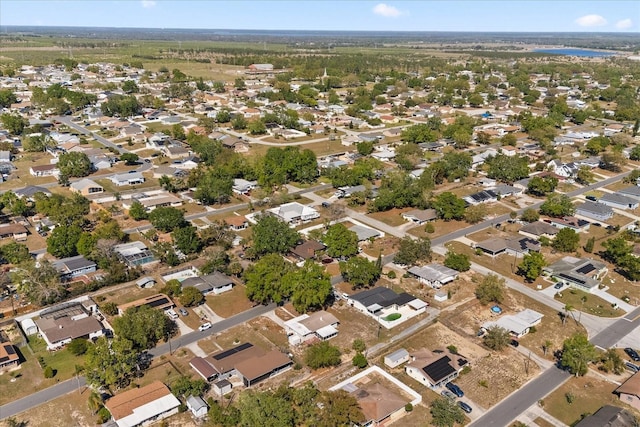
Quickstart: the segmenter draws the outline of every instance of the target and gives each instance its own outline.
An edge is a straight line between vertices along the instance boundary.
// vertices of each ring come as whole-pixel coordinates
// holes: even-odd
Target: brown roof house
[[[104,332],[103,326],[97,318],[93,317],[85,305],[79,302],[64,303],[41,312],[40,317],[34,321],[37,326],[40,334],[47,344],[47,350],[55,350],[60,348],[77,338],[81,338],[90,339],[102,336]]]
[[[105,402],[105,406],[111,414],[114,422],[120,427],[132,427],[146,424],[152,421],[163,419],[177,413],[181,402],[174,396],[166,385],[159,381],[156,381],[146,386],[129,390],[119,394],[109,399]]]
[[[289,368],[293,363],[289,357],[277,350],[266,352],[250,343],[244,343],[227,350],[217,352],[205,357],[195,357],[190,362],[191,367],[201,376],[208,381],[226,379],[232,376],[237,376],[248,387],[273,376]]]
[[[224,223],[233,231],[240,231],[244,230],[248,228],[248,221],[245,216],[241,215],[233,215],[235,216],[228,217],[224,219]]]
[[[0,343],[0,372],[6,371],[18,367],[20,362],[20,358],[16,351],[14,346],[10,342]]]
[[[23,241],[27,239],[28,231],[23,225],[15,223],[11,224],[6,224],[0,225],[0,239],[7,238],[12,238],[17,241]]]
[[[615,393],[619,395],[620,400],[639,410],[640,410],[640,373],[636,373],[615,390]]]
[[[411,354],[412,358],[410,363],[405,366],[405,372],[411,377],[428,387],[434,389],[455,379],[464,367],[468,365],[468,361],[464,357],[451,353],[448,349],[431,351],[424,349]]]
[[[317,252],[324,250],[327,247],[323,244],[314,240],[308,240],[298,245],[291,250],[291,253],[301,260],[314,259],[316,256]]]
[[[339,325],[339,320],[332,314],[323,310],[310,314],[305,314],[289,320],[284,323],[285,329],[289,339],[290,344],[295,345],[314,340],[327,340],[334,337],[338,334],[337,326]]]

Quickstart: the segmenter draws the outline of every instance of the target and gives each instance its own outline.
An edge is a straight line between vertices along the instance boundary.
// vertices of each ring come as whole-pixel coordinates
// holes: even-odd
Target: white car
[[[199,331],[204,331],[212,327],[212,324],[209,322],[207,322],[199,326]]]
[[[167,316],[171,318],[172,320],[176,320],[179,317],[177,313],[172,309],[170,309],[166,311]]]

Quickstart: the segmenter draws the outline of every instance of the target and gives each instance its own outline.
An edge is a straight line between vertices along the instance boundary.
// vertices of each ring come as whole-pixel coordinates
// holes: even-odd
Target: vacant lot
[[[623,406],[629,409],[631,408],[625,405],[611,392],[616,389],[617,385],[605,381],[593,374],[589,374],[584,377],[572,377],[564,384],[550,395],[544,399],[544,409],[551,415],[568,425],[573,425],[575,422],[580,420],[583,414],[592,414],[605,405]],[[571,398],[573,398],[572,404],[568,402]]]
[[[253,306],[253,304],[246,296],[246,291],[244,285],[235,285],[232,290],[223,293],[219,295],[206,295],[206,304],[217,314],[222,317],[226,318],[247,310]]]
[[[580,290],[574,289],[569,289],[555,294],[555,299],[580,311],[602,317],[617,317],[625,313],[619,309],[614,309],[610,303],[595,295],[590,294]],[[579,313],[572,314],[577,318]]]

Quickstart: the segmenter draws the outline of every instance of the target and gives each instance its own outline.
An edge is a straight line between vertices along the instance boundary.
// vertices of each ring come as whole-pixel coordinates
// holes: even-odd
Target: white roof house
[[[287,203],[275,208],[269,209],[268,211],[275,215],[290,225],[298,224],[302,222],[310,221],[320,217],[318,211],[311,207],[295,202]]]
[[[487,322],[482,326],[485,330],[495,326],[503,328],[510,332],[513,335],[519,338],[525,335],[529,332],[531,327],[537,325],[541,320],[544,315],[528,308],[516,314],[503,316],[496,321]]]
[[[145,178],[141,173],[137,172],[130,173],[113,175],[110,179],[114,184],[118,186],[139,184],[145,182]]]
[[[410,268],[407,272],[417,277],[419,281],[433,287],[433,288],[438,289],[442,286],[454,280],[458,277],[458,271],[454,270],[443,265],[433,263],[421,267],[415,266]]]
[[[293,345],[299,344],[313,339],[326,340],[336,336],[338,332],[337,327],[339,323],[338,319],[333,315],[325,311],[319,311],[310,315],[305,314],[289,320],[285,322],[285,330],[289,338],[289,342]]]
[[[384,363],[389,367],[394,368],[410,360],[410,355],[406,349],[402,348],[384,357]]]

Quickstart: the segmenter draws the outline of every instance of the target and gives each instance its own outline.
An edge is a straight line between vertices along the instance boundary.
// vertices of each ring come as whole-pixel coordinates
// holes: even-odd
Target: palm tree
[[[573,312],[574,308],[572,305],[568,304],[567,303],[564,307],[564,313],[562,317],[562,323],[564,327],[566,320],[568,314]]]
[[[550,340],[546,340],[543,345],[542,347],[543,349],[543,353],[546,357],[547,352],[553,344],[552,343]]]

